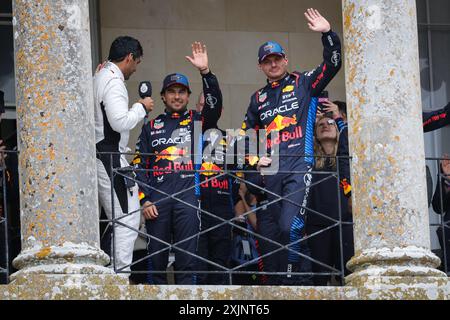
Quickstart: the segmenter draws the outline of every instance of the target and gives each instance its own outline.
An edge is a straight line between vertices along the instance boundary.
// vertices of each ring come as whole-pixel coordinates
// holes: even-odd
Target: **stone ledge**
[[[132,286],[122,285],[101,285],[66,284],[57,286],[49,284],[45,286],[32,284],[0,286],[0,300],[379,300],[383,299],[402,300],[450,300],[450,284],[447,279],[444,283],[441,278],[439,284],[430,281],[426,284],[415,282],[398,284],[360,287],[297,287],[245,286],[158,286],[136,285]]]
[[[0,286],[0,300],[4,299],[17,300],[25,299],[52,300],[162,300],[344,300],[357,298],[357,292],[356,288],[340,287],[292,287],[250,286],[171,286],[135,285],[131,286],[115,285],[100,286],[96,285],[87,286],[83,285],[77,286],[72,285],[54,286],[17,285],[11,284],[7,286]]]

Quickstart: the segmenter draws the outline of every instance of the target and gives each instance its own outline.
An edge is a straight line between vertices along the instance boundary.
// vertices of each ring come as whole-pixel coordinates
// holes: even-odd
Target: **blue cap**
[[[175,74],[170,74],[166,76],[163,82],[163,86],[161,92],[161,94],[163,94],[167,88],[171,86],[176,84],[181,85],[187,88],[190,95],[191,91],[189,85],[188,79],[185,75],[177,73],[173,73]]]
[[[284,57],[285,57],[285,52],[281,45],[277,42],[269,41],[260,46],[258,54],[258,62],[261,63],[267,56],[272,55],[278,55]]]

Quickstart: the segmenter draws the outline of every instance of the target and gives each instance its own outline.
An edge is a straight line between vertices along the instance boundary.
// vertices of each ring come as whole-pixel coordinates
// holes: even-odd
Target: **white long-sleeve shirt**
[[[94,76],[95,123],[96,144],[106,138],[104,134],[108,134],[105,130],[105,121],[107,121],[112,129],[120,134],[119,152],[127,152],[127,148],[129,137],[129,131],[133,129],[146,115],[145,107],[139,103],[135,103],[130,109],[128,94],[124,81],[124,76],[120,69],[113,63],[109,62]],[[101,105],[103,104],[107,120],[104,118]]]

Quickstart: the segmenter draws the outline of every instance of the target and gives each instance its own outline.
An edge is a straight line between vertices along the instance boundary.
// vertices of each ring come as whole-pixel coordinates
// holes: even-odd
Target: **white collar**
[[[118,66],[114,63],[112,62],[108,62],[105,67],[112,71],[113,73],[118,75],[121,79],[123,81],[125,81],[124,76],[122,72]]]

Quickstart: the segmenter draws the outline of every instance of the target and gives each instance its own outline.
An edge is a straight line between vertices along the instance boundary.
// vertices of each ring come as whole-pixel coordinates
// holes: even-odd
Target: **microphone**
[[[144,81],[139,84],[139,90],[138,88],[140,98],[143,99],[147,97],[151,97],[152,95],[152,86],[150,82],[151,81]]]

